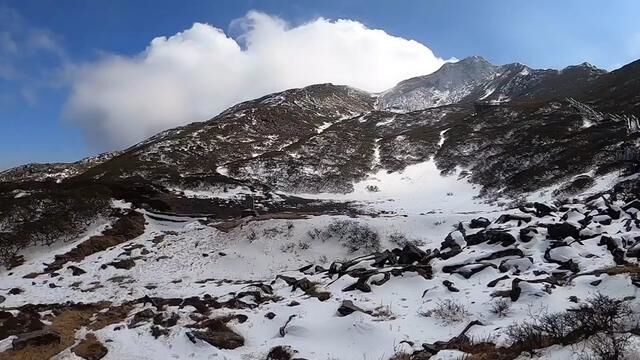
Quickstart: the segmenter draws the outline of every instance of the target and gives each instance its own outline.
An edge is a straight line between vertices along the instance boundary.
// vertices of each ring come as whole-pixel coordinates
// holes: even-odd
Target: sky
[[[404,79],[433,72],[445,62],[478,54],[495,64],[519,62],[538,68],[560,68],[585,61],[610,70],[640,58],[640,2],[633,0],[602,1],[588,0],[549,0],[527,1],[501,0],[408,0],[396,1],[356,0],[292,1],[276,0],[180,1],[158,0],[0,0],[0,169],[28,162],[72,161],[102,152],[122,149],[167,128],[209,119],[232,104],[269,93],[320,82],[342,83],[377,93]]]

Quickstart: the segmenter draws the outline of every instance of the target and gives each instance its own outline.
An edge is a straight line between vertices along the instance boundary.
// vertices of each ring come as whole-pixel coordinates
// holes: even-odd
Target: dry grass
[[[48,359],[64,350],[75,343],[75,334],[78,329],[89,324],[93,315],[102,308],[100,304],[93,307],[86,307],[82,309],[72,309],[64,310],[52,320],[52,324],[48,328],[60,334],[61,339],[59,344],[52,344],[44,346],[30,346],[20,350],[16,351],[11,350],[0,353],[0,360],[43,360]]]

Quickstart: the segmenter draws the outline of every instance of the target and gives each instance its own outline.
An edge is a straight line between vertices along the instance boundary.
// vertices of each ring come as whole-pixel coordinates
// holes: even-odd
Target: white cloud
[[[89,141],[96,149],[105,150],[130,145],[164,129],[210,118],[235,103],[261,96],[267,93],[324,82],[349,85],[373,92],[382,91],[409,77],[431,73],[441,66],[444,60],[435,56],[429,48],[415,41],[393,36],[381,30],[370,29],[358,22],[349,20],[332,21],[320,18],[299,26],[291,27],[281,19],[258,12],[250,12],[243,18],[232,22],[232,28],[241,30],[235,40],[221,30],[206,24],[196,23],[189,29],[168,38],[160,37],[153,39],[145,51],[133,57],[108,56],[97,62],[80,66],[73,76],[71,95],[66,104],[65,116],[83,128]]]

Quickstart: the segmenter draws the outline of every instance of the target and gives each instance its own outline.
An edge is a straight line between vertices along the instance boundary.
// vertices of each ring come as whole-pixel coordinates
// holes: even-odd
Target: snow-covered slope
[[[587,304],[589,299],[599,293],[624,300],[634,309],[640,306],[636,299],[637,247],[639,203],[619,200],[612,194],[558,206],[538,204],[507,210],[481,202],[469,182],[456,176],[441,177],[430,162],[396,174],[379,173],[354,186],[357,190],[350,195],[324,194],[314,196],[352,201],[354,208],[367,208],[372,216],[357,216],[279,213],[224,221],[184,216],[171,216],[145,211],[117,201],[113,206],[144,218],[143,234],[99,251],[84,253],[82,258],[64,256],[106,231],[104,221],[76,240],[48,251],[28,251],[24,265],[0,274],[3,291],[0,306],[9,311],[9,319],[31,317],[32,328],[48,325],[64,338],[59,343],[42,348],[34,358],[79,359],[83,348],[78,346],[92,338],[103,359],[281,359],[282,353],[304,359],[390,359],[399,355],[436,359],[456,359],[475,349],[476,343],[484,342],[482,353],[489,358],[517,350],[509,326],[535,321],[534,314],[550,314]],[[28,356],[31,347],[13,350],[11,343],[23,335],[0,332],[1,357]],[[542,359],[579,359],[580,353],[570,348],[542,346]],[[640,342],[634,336],[626,348],[630,353],[639,349]],[[463,333],[467,340],[441,345]],[[581,343],[590,352],[587,339]]]

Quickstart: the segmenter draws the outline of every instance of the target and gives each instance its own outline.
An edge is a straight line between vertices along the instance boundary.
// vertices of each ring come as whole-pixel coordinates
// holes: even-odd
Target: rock
[[[484,228],[488,227],[491,223],[489,220],[483,217],[478,217],[480,218],[472,219],[469,226],[471,228]]]
[[[526,227],[519,230],[519,238],[521,242],[527,243],[529,242],[539,233],[537,228],[533,227],[529,226],[531,227]]]
[[[206,314],[210,312],[209,311],[207,304],[202,300],[199,297],[195,296],[196,297],[192,297],[184,299],[179,306],[180,310],[181,309],[187,306],[191,306],[195,308],[198,312],[202,314]]]
[[[551,224],[547,225],[548,234],[548,238],[556,240],[563,240],[568,237],[572,237],[574,239],[579,239],[580,229],[566,222],[561,223]]]
[[[610,225],[612,222],[612,218],[608,215],[597,215],[592,217],[591,221],[595,222],[602,225]]]
[[[508,279],[509,279],[509,277],[508,275],[504,275],[504,276],[498,278],[491,281],[487,284],[487,287],[493,288],[494,287],[501,281]]]
[[[416,246],[412,244],[406,244],[401,251],[398,257],[398,264],[411,264],[415,262],[419,262],[424,259],[428,257],[428,253],[427,253]]]
[[[300,304],[300,303],[294,300],[292,301],[291,302],[287,304],[287,306],[292,307],[299,306]]]
[[[7,299],[5,297],[0,295],[0,304],[1,304]]]
[[[508,223],[506,222],[512,221],[516,221],[518,222],[518,226],[520,226],[522,222],[527,222],[527,223],[531,221],[531,216],[527,215],[515,214],[502,214],[496,221],[496,223],[501,224]]]
[[[506,247],[511,245],[515,243],[516,241],[515,237],[508,232],[499,230],[483,230],[473,234],[469,234],[464,238],[468,245],[477,245],[486,242],[490,244],[501,243],[502,246]]]
[[[524,253],[520,249],[516,248],[509,248],[507,249],[501,250],[493,252],[490,254],[476,259],[477,262],[484,261],[493,260],[505,257],[524,257]]]
[[[475,274],[483,270],[488,267],[497,267],[493,264],[485,263],[471,263],[469,264],[465,264],[444,266],[441,270],[445,273],[455,273],[460,275],[467,279],[471,278]]]
[[[595,286],[601,285],[599,284],[603,281],[601,280],[597,280],[590,282],[590,285]]]
[[[25,291],[20,288],[13,288],[8,291],[8,294],[13,295],[18,295],[24,292]]]
[[[223,324],[223,326],[213,329],[211,328],[205,331],[194,331],[190,333],[193,337],[204,341],[213,346],[220,349],[234,349],[243,346],[245,341],[242,336],[234,332]]]
[[[293,352],[289,346],[276,346],[271,349],[267,355],[267,356],[266,360],[291,360],[293,356]]]
[[[88,334],[80,343],[72,348],[71,351],[78,356],[84,359],[89,360],[97,360],[101,359],[107,355],[108,349],[101,343],[97,339],[94,334]]]
[[[165,328],[162,328],[158,326],[155,325],[151,327],[151,335],[156,339],[157,339],[161,336],[168,336],[170,332],[170,330]]]
[[[506,272],[512,269],[516,269],[517,272],[525,271],[531,268],[533,264],[532,258],[524,257],[517,259],[509,259],[503,260],[500,264],[498,268],[500,272]]]
[[[442,283],[449,291],[454,292],[459,292],[460,290],[456,288],[452,282],[448,280],[444,280]]]
[[[59,344],[61,340],[61,336],[57,332],[47,329],[43,329],[18,335],[12,342],[12,346],[14,350],[19,350],[24,348],[28,346],[39,346],[53,344]]]
[[[449,233],[445,239],[441,244],[441,250],[443,250],[451,248],[458,248],[465,245],[465,239],[464,235],[461,231],[457,230],[454,231]]]
[[[76,266],[71,265],[67,267],[67,268],[72,271],[72,275],[74,276],[78,276],[86,273],[86,271]]]
[[[9,336],[36,331],[44,329],[44,325],[40,320],[39,314],[35,312],[28,312],[22,311],[15,315],[7,311],[0,311],[0,339],[3,339]]]
[[[533,205],[536,211],[536,216],[541,217],[551,214],[556,209],[548,205],[537,202],[536,201]]]
[[[150,309],[145,309],[135,314],[127,327],[132,328],[138,327],[140,323],[148,321],[154,318],[155,313]]]
[[[269,312],[265,314],[265,318],[266,318],[270,320],[274,319],[276,316],[276,314],[272,312]]]
[[[357,306],[353,304],[354,303],[350,300],[343,300],[340,306],[337,310],[338,315],[342,317],[349,315],[356,311],[366,313],[364,310]]]
[[[134,260],[129,258],[130,259],[125,259],[112,262],[111,262],[105,265],[113,266],[115,268],[120,269],[124,269],[128,270],[135,266],[135,262]]]
[[[512,302],[516,302],[518,300],[522,290],[521,289],[519,285],[519,284],[522,280],[518,278],[514,278],[512,282],[512,287],[510,293],[510,297]]]
[[[153,317],[153,321],[155,325],[159,325],[163,327],[167,328],[175,326],[180,318],[180,316],[176,313],[172,313],[167,317],[160,313],[158,313]]]

